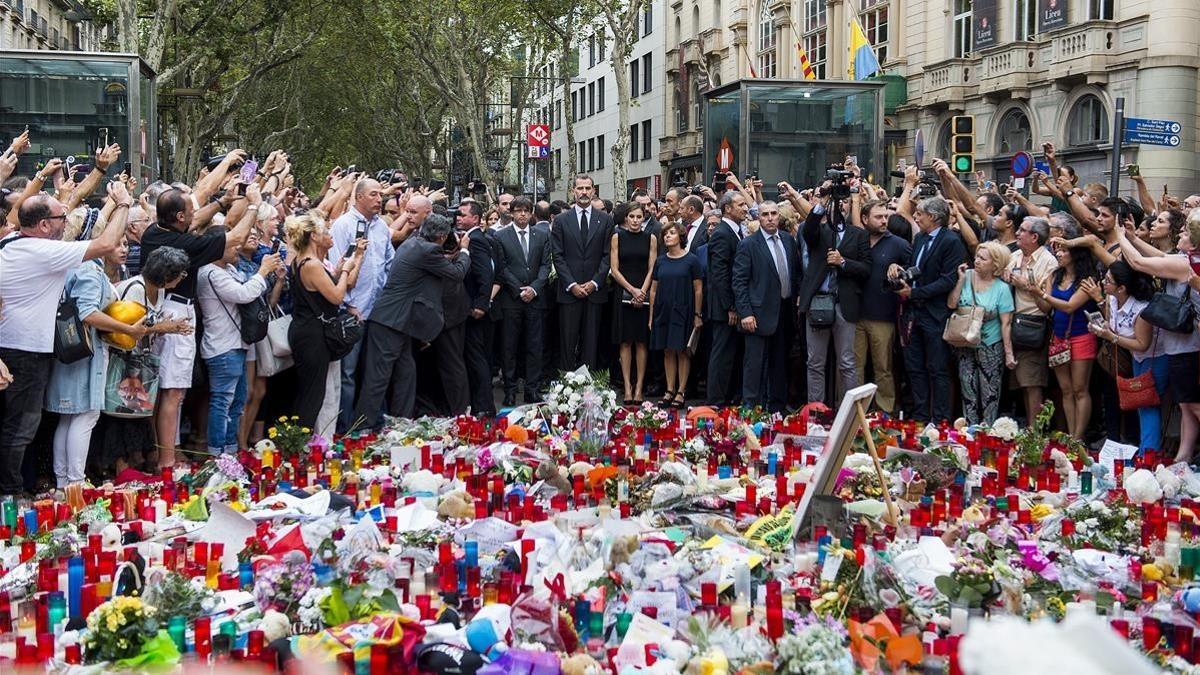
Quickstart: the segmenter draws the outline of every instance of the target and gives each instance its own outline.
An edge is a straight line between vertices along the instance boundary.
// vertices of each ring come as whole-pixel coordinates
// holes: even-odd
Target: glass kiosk
[[[0,144],[6,145],[28,126],[31,132],[32,148],[22,155],[15,175],[32,175],[37,167],[54,157],[74,156],[78,165],[92,164],[96,149],[106,141],[120,143],[122,156],[108,171],[114,178],[129,163],[141,189],[157,178],[157,111],[154,72],[135,54],[16,50],[0,51]]]
[[[785,179],[799,190],[819,184],[831,164],[841,164],[847,155],[854,156],[874,184],[887,184],[887,168],[880,165],[884,157],[882,124],[885,82],[848,82],[796,80],[751,80],[731,83],[705,92],[704,163],[706,178],[711,181],[721,161],[740,178],[753,173],[763,181],[765,197],[777,199],[777,183]]]

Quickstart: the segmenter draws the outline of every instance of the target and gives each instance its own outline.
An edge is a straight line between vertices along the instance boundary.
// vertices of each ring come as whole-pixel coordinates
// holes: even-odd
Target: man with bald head
[[[331,230],[333,244],[328,253],[330,263],[336,265],[347,251],[352,251],[358,239],[367,239],[367,245],[357,283],[346,295],[344,302],[348,310],[364,321],[368,319],[380,291],[386,281],[393,255],[392,231],[380,216],[382,204],[381,186],[377,181],[367,178],[359,181],[354,187],[353,206],[333,223]],[[341,360],[342,376],[341,398],[342,411],[339,415],[337,431],[343,432],[353,424],[354,399],[362,349],[362,340]],[[329,430],[318,430],[327,434]]]

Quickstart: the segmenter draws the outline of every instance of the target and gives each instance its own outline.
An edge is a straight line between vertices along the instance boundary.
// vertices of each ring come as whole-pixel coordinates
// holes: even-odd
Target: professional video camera
[[[851,194],[851,187],[849,183],[855,178],[854,172],[842,169],[840,165],[833,165],[826,172],[825,180],[831,183],[830,188],[821,187],[818,191],[819,196],[829,196],[836,200],[849,199]]]
[[[919,171],[918,196],[924,198],[936,196],[942,192],[942,183],[935,173],[922,171]],[[890,176],[903,179],[906,175],[901,171],[891,171]]]

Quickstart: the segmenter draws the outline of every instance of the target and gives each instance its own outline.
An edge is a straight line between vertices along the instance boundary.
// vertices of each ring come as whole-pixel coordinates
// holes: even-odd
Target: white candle
[[[960,635],[966,633],[968,618],[968,612],[966,608],[962,607],[950,607],[950,618],[951,622],[950,633],[953,635]]]

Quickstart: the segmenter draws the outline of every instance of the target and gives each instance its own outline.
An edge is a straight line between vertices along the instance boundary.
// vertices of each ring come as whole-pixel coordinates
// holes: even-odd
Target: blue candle
[[[29,536],[32,536],[38,532],[38,523],[36,510],[30,510],[26,511],[24,516],[25,520],[26,529]]]
[[[68,564],[68,593],[69,613],[72,618],[82,618],[81,595],[81,591],[84,580],[85,569],[83,557],[76,556],[69,559]]]
[[[773,476],[777,475],[778,462],[777,461],[777,455],[774,451],[768,452],[768,473]]]
[[[239,583],[242,589],[248,589],[252,587],[254,582],[254,576],[252,564],[249,562],[241,562],[239,565]]]
[[[478,567],[478,541],[466,541],[464,545],[465,553],[465,558],[467,567]]]
[[[827,554],[827,549],[834,539],[829,535],[824,535],[818,539],[818,559],[817,561],[818,565],[823,565]]]

